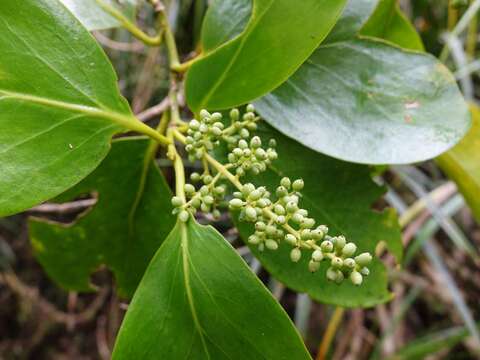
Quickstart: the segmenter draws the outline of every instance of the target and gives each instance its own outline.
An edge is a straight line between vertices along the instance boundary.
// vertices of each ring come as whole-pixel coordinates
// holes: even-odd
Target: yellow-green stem
[[[161,33],[153,37],[148,35],[139,28],[117,9],[104,2],[103,0],[95,0],[100,7],[109,14],[120,22],[121,25],[133,35],[133,36],[147,45],[152,46],[157,46],[161,44],[163,37]]]
[[[466,42],[466,52],[468,57],[470,61],[474,59],[475,58],[475,54],[477,41],[477,37],[478,19],[477,15],[475,14],[469,23]],[[470,3],[471,4],[474,0],[471,0]]]
[[[181,157],[178,153],[175,146],[174,141],[174,133],[176,137],[176,132],[174,128],[170,128],[167,132],[167,136],[171,142],[168,148],[168,157],[173,161],[175,174],[176,192],[176,196],[180,197],[184,203],[186,203],[186,199],[184,187],[185,185],[185,174],[184,165]]]
[[[331,317],[324,336],[319,347],[317,355],[315,360],[324,360],[326,357],[337,330],[340,324],[344,314],[344,308],[336,307],[334,312]]]

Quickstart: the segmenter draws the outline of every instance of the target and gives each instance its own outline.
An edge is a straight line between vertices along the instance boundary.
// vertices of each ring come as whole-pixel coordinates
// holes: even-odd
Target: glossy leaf
[[[132,296],[150,260],[174,225],[175,217],[171,215],[170,190],[159,170],[151,161],[143,162],[148,153],[149,142],[145,139],[128,137],[113,142],[112,150],[102,164],[89,176],[61,197],[64,201],[84,194],[93,193],[98,194],[98,201],[94,208],[79,217],[73,224],[65,225],[38,219],[30,219],[29,226],[31,241],[37,258],[51,278],[66,289],[80,291],[91,291],[89,279],[91,273],[102,264],[106,264],[115,274],[120,294],[124,296]]]
[[[88,30],[100,30],[120,26],[120,23],[113,17],[102,9],[98,4],[96,0],[60,0],[82,23]],[[127,18],[134,19],[135,9],[137,4],[137,0],[102,0],[107,4],[120,10]]]
[[[113,360],[128,359],[281,359],[289,360],[310,358],[296,330],[284,311],[268,291],[223,237],[211,227],[202,226],[191,220],[187,223],[178,223],[151,262],[129,308],[117,339],[113,355]]]
[[[321,46],[287,82],[270,94],[255,102],[260,114],[277,129],[312,149],[343,160],[360,163],[377,164],[411,163],[432,158],[447,150],[458,142],[469,128],[470,118],[467,106],[450,71],[430,55],[408,52],[381,42],[368,39],[356,39]]]
[[[104,53],[92,37],[64,6],[55,0],[27,0],[17,1],[7,0],[0,3],[0,216],[12,214],[26,209],[59,194],[78,182],[92,171],[108,153],[112,135],[127,128],[145,128],[144,124],[134,119],[127,104],[118,91],[115,74],[112,67]]]
[[[459,189],[471,208],[478,222],[480,222],[480,200],[478,195],[480,192],[480,109],[476,106],[471,105],[471,110],[473,122],[472,127],[462,141],[449,151],[436,159],[438,164],[442,169],[451,179],[455,181]]]
[[[252,14],[247,26],[239,36],[205,55],[202,59],[194,63],[187,74],[186,87],[187,101],[192,110],[197,111],[202,108],[217,109],[230,107],[242,104],[265,94],[284,82],[308,57],[326,36],[335,23],[347,0],[304,0],[300,2],[293,2],[289,0],[254,0]],[[204,32],[203,38],[212,36]],[[212,27],[212,32],[221,30]],[[222,4],[217,1],[213,5]]]
[[[328,36],[325,40],[323,44],[331,43],[348,40],[355,36],[373,13],[377,6],[380,0],[349,0],[341,16]]]
[[[268,127],[259,133],[262,138],[273,138],[277,140],[279,157],[267,172],[251,179],[254,184],[267,186],[272,191],[278,186],[281,178],[286,175],[292,179],[303,178],[305,184],[299,206],[308,210],[309,216],[315,219],[318,224],[324,224],[328,226],[332,235],[344,235],[348,240],[357,243],[359,253],[368,251],[374,254],[377,244],[383,240],[400,263],[402,255],[400,232],[395,211],[390,209],[380,213],[371,209],[372,205],[385,192],[371,180],[369,167],[344,162],[325,156],[304,147]],[[387,288],[387,276],[385,268],[377,258],[370,267],[371,275],[365,278],[361,286],[357,287],[346,280],[340,285],[329,282],[326,278],[327,263],[323,262],[319,271],[313,274],[308,271],[309,252],[304,251],[300,262],[292,263],[289,254],[291,246],[283,242],[276,251],[265,250],[260,253],[255,246],[251,248],[262,264],[274,277],[295,291],[308,293],[312,298],[321,302],[347,307],[365,307],[388,301],[392,297]],[[246,240],[254,231],[252,224],[240,222],[239,227],[242,238]]]
[[[396,0],[380,0],[377,8],[372,16],[362,29],[360,33],[363,35],[375,37],[387,40],[402,47],[407,49],[423,51],[424,47],[421,38],[413,26],[400,9]]]
[[[202,40],[203,51],[208,53],[224,43],[238,36],[245,28],[252,14],[252,4],[253,0],[215,0],[206,13],[202,28]]]

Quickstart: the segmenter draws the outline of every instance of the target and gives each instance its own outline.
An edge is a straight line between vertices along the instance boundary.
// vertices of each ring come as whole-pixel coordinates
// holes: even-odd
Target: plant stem
[[[447,23],[447,27],[448,31],[452,31],[454,28],[458,20],[458,9],[453,6],[453,0],[450,0],[448,6]]]
[[[109,14],[120,22],[121,25],[133,35],[133,36],[147,45],[152,46],[157,46],[161,44],[163,36],[163,34],[161,33],[153,37],[148,35],[144,32],[136,25],[132,22],[123,14],[117,9],[104,2],[103,0],[95,0],[100,7]]]
[[[180,65],[179,57],[177,48],[175,38],[170,25],[168,21],[168,18],[166,13],[165,8],[159,1],[154,6],[158,12],[159,22],[161,27],[164,31],[165,42],[169,58],[170,66],[171,70]]]
[[[187,71],[193,64],[201,58],[201,54],[199,54],[199,55],[183,63],[179,63],[178,65],[172,65],[171,68],[174,71],[178,73],[183,73]]]
[[[186,198],[184,189],[185,183],[185,172],[183,162],[181,157],[178,153],[175,146],[174,141],[174,135],[177,136],[177,133],[174,128],[167,129],[167,136],[171,142],[168,148],[167,156],[173,161],[175,174],[176,191],[176,195],[182,199],[185,204],[186,202]]]
[[[478,18],[476,13],[475,16],[471,19],[469,23],[466,44],[466,49],[467,55],[470,61],[474,59],[475,58],[475,54],[477,41]],[[469,4],[472,4],[473,0],[471,0]]]
[[[331,317],[324,336],[319,347],[317,355],[315,360],[323,360],[325,359],[336,332],[339,326],[344,314],[344,308],[337,306],[334,312]]]

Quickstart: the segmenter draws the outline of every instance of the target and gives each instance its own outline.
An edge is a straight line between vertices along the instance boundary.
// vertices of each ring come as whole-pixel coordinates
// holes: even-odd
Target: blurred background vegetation
[[[316,359],[480,359],[480,338],[478,328],[480,317],[480,262],[479,258],[480,238],[479,217],[474,215],[455,185],[441,171],[439,165],[448,157],[415,165],[377,169],[375,179],[388,187],[388,194],[375,207],[393,206],[399,211],[405,249],[404,264],[395,264],[386,253],[383,260],[389,264],[392,292],[396,295],[390,303],[369,309],[345,310],[312,302],[306,295],[293,293],[268,276],[238,238],[227,216],[217,225],[266,284],[291,316]],[[32,255],[25,220],[32,215],[70,222],[91,203],[88,199],[78,207],[44,204],[25,213],[0,220],[0,359],[108,359],[127,304],[116,296],[112,278],[108,271],[100,269],[93,280],[101,289],[95,294],[65,293],[50,281]],[[427,51],[443,60],[455,75],[467,99],[474,105],[480,95],[477,16],[473,16],[462,33],[455,34],[455,26],[468,10],[480,7],[480,1],[456,0],[402,0],[400,5],[421,36]],[[148,49],[123,30],[116,29],[94,33],[116,67],[121,91],[129,100],[135,113],[145,120],[152,118],[164,108],[169,85],[165,54],[162,49]],[[175,29],[183,59],[191,58],[196,46],[207,0],[172,0],[168,2],[171,23]],[[153,24],[152,14],[147,6],[138,13],[138,21],[145,29]],[[480,165],[480,144],[477,151],[471,151],[472,161]],[[480,170],[477,166],[477,182],[480,177]],[[479,199],[468,199],[470,205]],[[168,164],[160,159],[160,166]]]

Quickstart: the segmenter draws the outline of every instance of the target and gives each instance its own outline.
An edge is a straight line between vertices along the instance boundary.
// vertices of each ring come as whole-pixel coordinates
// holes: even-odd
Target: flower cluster
[[[353,258],[357,248],[353,242],[347,243],[344,236],[332,237],[328,235],[328,228],[324,225],[315,226],[315,219],[308,217],[308,210],[299,207],[299,201],[304,184],[303,180],[299,179],[292,182],[288,177],[284,177],[277,188],[275,193],[276,201],[271,201],[272,195],[263,187],[256,188],[250,183],[243,185],[242,191],[234,193],[235,198],[229,202],[230,208],[234,210],[240,210],[240,220],[251,222],[255,223],[255,233],[249,237],[248,242],[257,246],[261,252],[265,249],[274,250],[278,249],[280,243],[284,242],[293,247],[290,253],[290,257],[293,262],[298,262],[302,256],[302,250],[312,251],[308,267],[311,272],[317,271],[322,261],[327,260],[331,263],[327,273],[327,278],[340,284],[347,276],[355,285],[360,285],[363,280],[363,275],[368,275],[369,271],[366,267],[371,260],[371,255],[366,252]]]
[[[354,285],[360,285],[369,272],[368,266],[373,257],[368,253],[355,254],[358,247],[352,242],[347,242],[344,236],[330,236],[328,227],[322,224],[317,225],[306,209],[299,206],[304,184],[302,179],[291,180],[288,176],[283,178],[273,194],[262,186],[257,187],[251,183],[242,184],[239,179],[249,172],[254,175],[264,171],[278,157],[275,140],[269,140],[267,148],[262,147],[262,140],[257,136],[252,136],[259,120],[252,105],[248,105],[242,117],[238,108],[230,111],[231,124],[226,128],[220,113],[210,113],[204,109],[200,113],[200,120],[193,119],[189,122],[185,141],[190,160],[202,160],[204,172],[191,174],[191,182],[184,185],[185,200],[178,196],[173,197],[172,202],[175,212],[182,221],[187,221],[191,214],[200,211],[213,214],[214,218],[220,216],[219,207],[225,199],[227,187],[218,183],[229,179],[238,189],[229,202],[229,207],[240,212],[239,220],[255,223],[255,232],[248,238],[248,242],[261,250],[277,250],[282,243],[291,245],[290,258],[292,262],[299,262],[307,251],[308,270],[315,273],[324,261],[329,264],[326,274],[327,279],[339,283],[348,277]],[[212,175],[210,167],[213,159],[207,154],[223,140],[228,146],[228,163],[223,165],[215,161],[213,162],[216,173]]]

